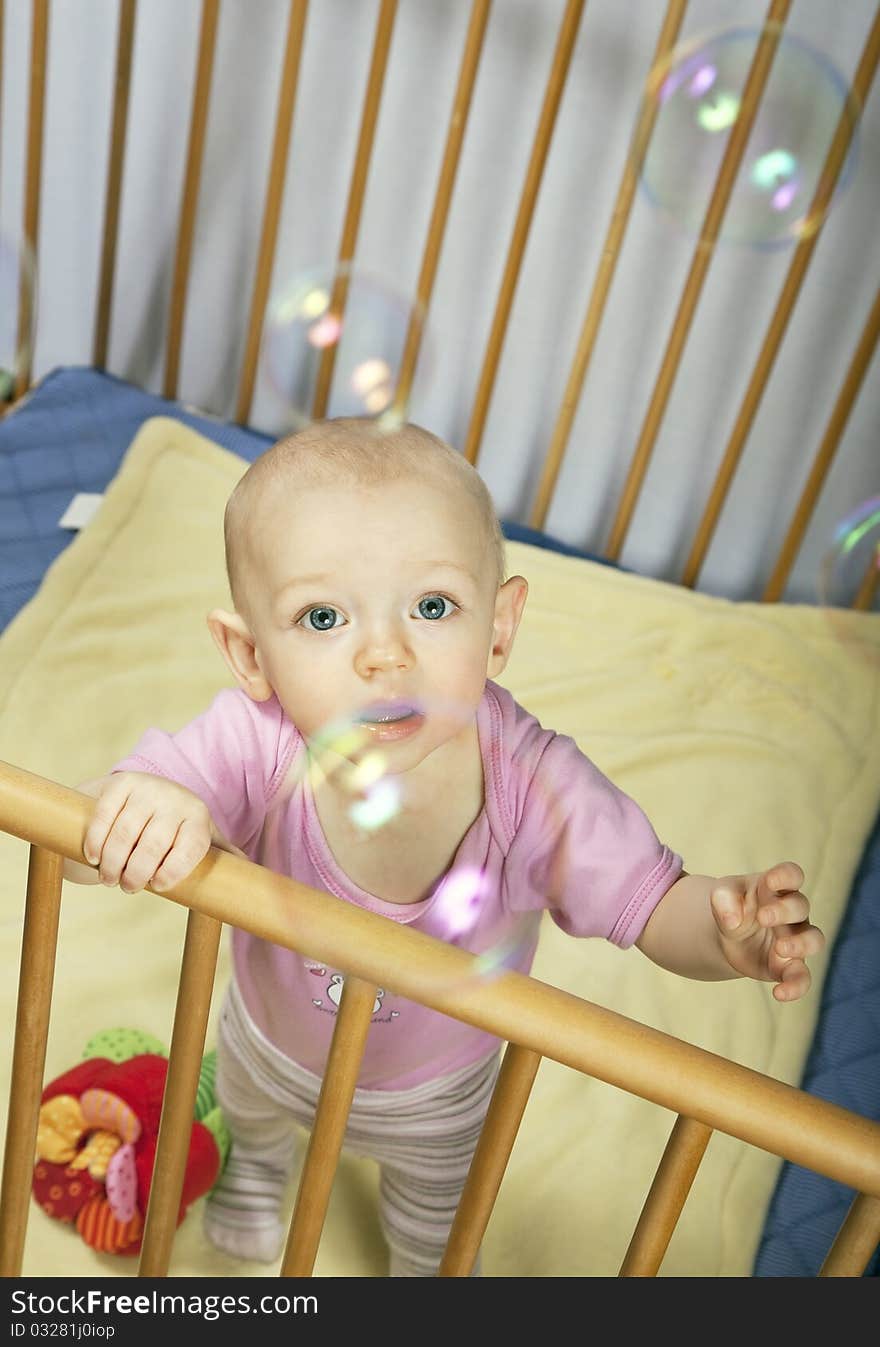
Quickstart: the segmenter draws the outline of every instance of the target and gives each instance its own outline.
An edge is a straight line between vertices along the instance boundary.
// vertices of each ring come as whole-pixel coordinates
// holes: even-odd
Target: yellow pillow
[[[501,681],[545,724],[574,736],[589,755],[646,808],[660,836],[683,855],[689,871],[710,873],[751,870],[791,857],[803,866],[816,917],[832,943],[880,796],[880,618],[852,615],[863,655],[844,645],[819,609],[731,602],[521,544],[508,544],[508,567],[527,576],[531,592],[513,657]],[[69,785],[102,772],[152,723],[173,731],[199,712],[228,677],[204,625],[210,606],[229,603],[223,565],[222,512],[245,463],[173,419],[155,418],[142,426],[94,519],[50,568],[38,593],[0,637],[0,758]],[[666,1111],[545,1060],[540,1071],[484,1244],[484,1272],[489,1276],[616,1275],[674,1118]],[[766,984],[689,982],[654,966],[638,952],[567,937],[547,920],[534,969],[535,976],[790,1083],[798,1084],[815,1025],[827,955],[813,961],[814,986],[808,998],[789,1006],[775,1003]],[[170,1042],[185,911],[156,897],[66,885],[46,1078],[75,1064],[92,1033],[129,1024]],[[749,1275],[780,1161],[720,1135],[712,1138],[660,1275]],[[346,1156],[337,1177],[316,1275],[385,1275],[385,1258],[375,1213],[376,1176],[369,1163]],[[24,1273],[134,1276],[137,1260],[96,1256],[72,1231],[32,1209]],[[0,1019],[13,1023],[27,847],[0,836],[0,953],[5,971]],[[192,1211],[176,1236],[172,1275],[273,1275],[277,1268],[233,1262],[209,1246]],[[1,1063],[0,1096],[7,1098],[12,1036]],[[228,947],[223,943],[217,987],[228,977]]]

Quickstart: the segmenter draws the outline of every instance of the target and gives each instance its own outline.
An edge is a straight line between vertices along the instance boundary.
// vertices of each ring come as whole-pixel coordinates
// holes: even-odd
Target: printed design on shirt
[[[315,989],[324,993],[312,997],[312,1005],[319,1011],[335,1015],[340,1002],[345,979],[341,973],[336,972],[329,975],[329,981],[325,988]],[[389,1023],[399,1018],[399,1010],[391,1010],[381,1018],[375,1018],[381,1009],[385,992],[384,988],[377,988],[372,1014],[372,1023]],[[328,970],[324,965],[306,960],[305,965],[310,974],[319,979],[328,978]]]

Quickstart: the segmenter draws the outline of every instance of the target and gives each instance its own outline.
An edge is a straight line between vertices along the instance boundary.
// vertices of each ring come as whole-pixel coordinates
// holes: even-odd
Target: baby
[[[414,424],[387,433],[371,420],[335,419],[313,425],[273,445],[249,467],[229,498],[225,518],[226,559],[234,609],[210,612],[209,630],[238,687],[222,689],[204,713],[173,735],[153,728],[108,776],[79,786],[98,800],[82,846],[92,869],[66,862],[67,878],[162,892],[180,882],[214,843],[378,914],[480,953],[514,942],[507,966],[530,971],[544,909],[565,932],[636,946],[656,964],[692,979],[745,977],[772,982],[776,1000],[795,1001],[810,988],[806,959],[823,948],[795,862],[783,860],[758,873],[712,877],[686,873],[634,800],[616,788],[570,738],[544,728],[495,681],[507,664],[526,601],[527,580],[505,574],[503,537],[484,481],[460,453]],[[227,1166],[204,1209],[210,1240],[236,1258],[275,1261],[286,1237],[281,1207],[299,1133],[313,1118],[344,975],[236,928],[232,933],[233,973],[219,1017],[217,1091],[234,1139]],[[345,1142],[380,1165],[380,1221],[390,1247],[390,1275],[435,1276],[494,1083],[501,1044],[489,1034],[386,992],[377,998]],[[352,811],[351,760],[361,761],[363,742],[380,757],[396,803],[381,826],[366,827]],[[461,874],[479,875],[479,899],[452,935],[446,898]]]

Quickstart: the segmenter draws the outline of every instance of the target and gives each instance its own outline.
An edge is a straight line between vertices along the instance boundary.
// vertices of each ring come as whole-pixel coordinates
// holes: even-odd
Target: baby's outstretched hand
[[[96,806],[83,840],[83,852],[89,864],[97,866],[101,882],[133,893],[150,885],[159,892],[175,886],[199,864],[213,843],[224,844],[213,828],[211,816],[204,802],[186,788],[161,777],[134,772],[119,772],[79,789],[96,797]]]
[[[805,878],[801,867],[793,862],[782,862],[759,874],[727,876],[717,882],[710,895],[711,907],[718,927],[723,953],[729,964],[738,972],[754,979],[774,982],[773,995],[779,1001],[795,1001],[807,992],[811,983],[811,974],[805,962],[808,956],[818,954],[825,946],[825,936],[821,930],[810,922],[809,900],[799,889]]]

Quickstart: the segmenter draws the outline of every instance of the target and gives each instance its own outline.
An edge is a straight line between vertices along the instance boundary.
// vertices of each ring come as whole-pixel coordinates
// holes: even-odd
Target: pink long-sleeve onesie
[[[276,699],[256,703],[238,689],[222,689],[206,711],[174,735],[151,728],[116,769],[157,773],[184,785],[205,802],[219,830],[253,860],[365,909],[478,953],[504,951],[504,966],[528,973],[533,962],[543,910],[570,935],[601,937],[626,948],[638,938],[654,908],[683,870],[681,858],[660,842],[643,810],[596,767],[571,738],[543,728],[503,687],[489,680],[476,715],[485,781],[483,809],[461,841],[452,865],[421,901],[405,905],[384,901],[353,884],[339,867],[323,834],[304,766],[306,745]],[[287,1056],[317,1075],[322,1075],[338,1007],[342,973],[235,927],[232,932],[233,974],[246,1010],[256,1027]],[[479,1061],[499,1045],[492,1035],[383,990],[377,998],[357,1085],[370,1089],[403,1090]]]

